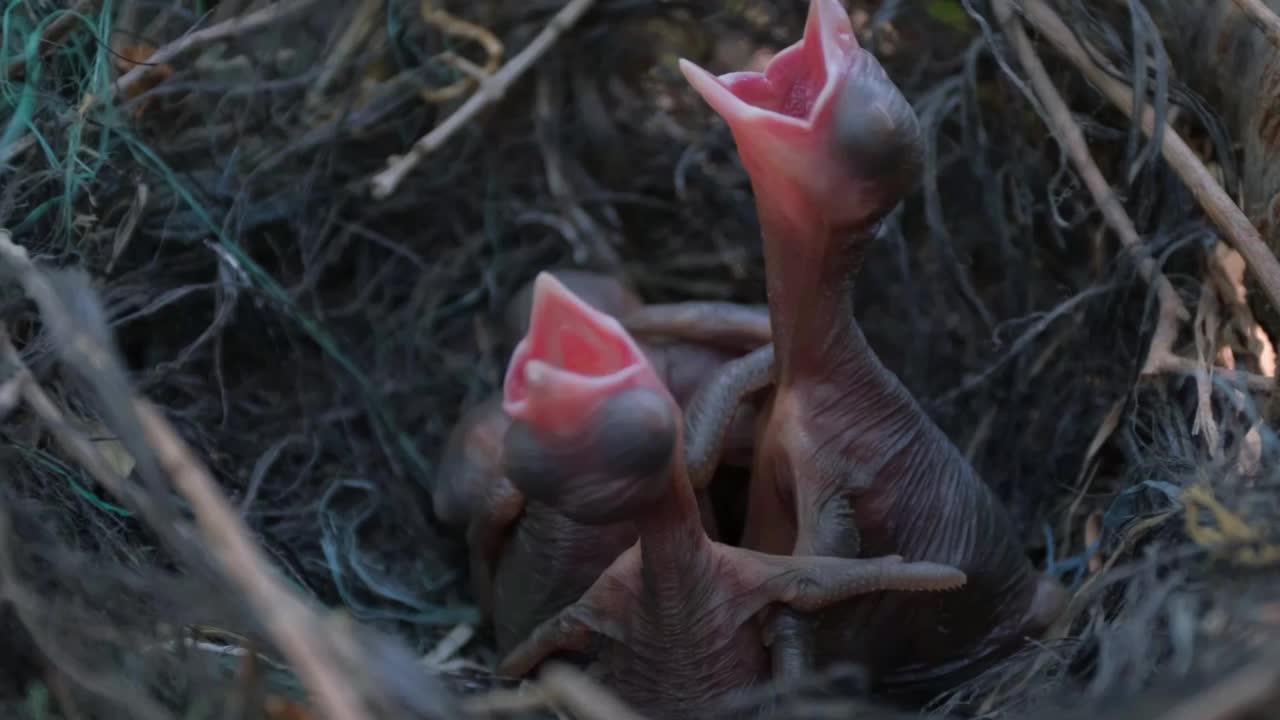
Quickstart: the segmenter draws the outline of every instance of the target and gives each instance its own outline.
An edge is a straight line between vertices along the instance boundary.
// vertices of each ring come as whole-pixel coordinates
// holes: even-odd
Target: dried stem
[[[325,103],[325,95],[334,79],[344,66],[377,27],[379,16],[383,11],[383,0],[364,0],[352,12],[350,18],[342,24],[345,29],[337,41],[334,48],[328,53],[320,69],[319,76],[308,91],[304,101],[304,106],[313,110]]]
[[[166,476],[189,503],[196,518],[203,551],[216,560],[226,578],[239,588],[305,683],[322,705],[325,714],[338,720],[360,720],[366,716],[349,679],[333,663],[319,616],[268,571],[268,563],[250,539],[247,529],[211,476],[170,426],[149,403],[130,396],[131,405],[146,441]],[[43,317],[83,357],[96,368],[112,365],[112,353],[74,320],[72,313],[42,271],[29,259],[26,250],[13,242],[7,230],[0,230],[0,262],[12,272],[39,306]],[[29,401],[39,396],[27,394]]]
[[[1224,378],[1253,392],[1271,393],[1276,390],[1276,379],[1246,371],[1214,366],[1213,371],[1214,375]],[[1149,372],[1179,373],[1193,375],[1200,369],[1204,368],[1204,364],[1169,353],[1153,359]]]
[[[47,428],[61,447],[87,470],[101,485],[136,509],[151,522],[159,521],[158,511],[147,495],[131,485],[115,471],[99,449],[85,434],[77,431],[72,427],[63,411],[39,384],[14,347],[6,327],[0,324],[0,357],[15,373],[12,381],[18,383],[18,392],[24,404]]]
[[[443,145],[452,135],[474,119],[481,110],[501,99],[513,83],[519,79],[551,48],[561,35],[576,23],[592,5],[595,0],[570,0],[526,47],[492,76],[481,82],[477,90],[451,115],[415,143],[405,155],[390,157],[388,167],[372,179],[372,194],[375,199],[385,199],[392,194],[406,175],[426,156]]]
[[[1260,0],[1234,0],[1236,5],[1260,31],[1264,33],[1273,46],[1280,50],[1280,18]]]
[[[1029,77],[1032,87],[1047,111],[1049,123],[1054,134],[1064,147],[1098,205],[1106,222],[1114,231],[1137,264],[1145,280],[1156,288],[1161,308],[1170,308],[1182,321],[1190,318],[1175,289],[1154,260],[1144,252],[1143,243],[1132,221],[1094,160],[1082,131],[1072,117],[1071,110],[1057,89],[1038,56],[1021,24],[1014,16],[1010,0],[991,0],[999,22],[1011,39],[1020,62]]]
[[[247,530],[208,472],[162,416],[146,401],[135,398],[134,407],[162,466],[178,490],[191,504],[207,549],[220,560],[225,573],[246,595],[249,602],[316,697],[323,701],[325,714],[337,720],[366,718],[356,693],[338,668],[331,666],[319,632],[320,619],[303,601],[288,591],[267,569],[267,563],[260,550],[249,539]]]
[[[258,30],[280,21],[315,4],[318,0],[293,0],[264,8],[258,11],[217,24],[202,30],[189,33],[158,49],[148,57],[146,63],[141,63],[117,79],[112,87],[116,95],[120,94],[139,82],[156,66],[163,65],[186,53],[228,38],[235,37]]]
[[[1164,158],[1184,182],[1222,234],[1243,257],[1272,304],[1280,308],[1280,263],[1261,238],[1257,230],[1186,143],[1171,127],[1164,127],[1162,150]],[[1057,50],[1082,72],[1115,105],[1132,118],[1136,113],[1130,88],[1095,65],[1090,54],[1053,9],[1042,0],[1022,0],[1024,15]],[[1154,115],[1149,106],[1144,106],[1139,119],[1144,132],[1149,138],[1154,132]]]

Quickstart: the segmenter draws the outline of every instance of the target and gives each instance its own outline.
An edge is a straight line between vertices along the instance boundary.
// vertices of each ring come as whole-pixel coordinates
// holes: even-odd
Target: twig
[[[1264,33],[1273,46],[1280,50],[1280,18],[1260,0],[1234,0],[1236,5],[1260,31]]]
[[[319,71],[319,75],[307,92],[303,104],[308,110],[313,110],[325,101],[325,96],[335,76],[377,27],[380,14],[383,10],[383,0],[364,0],[341,25],[345,28],[336,43],[333,49],[329,51]]]
[[[32,413],[45,425],[59,445],[78,462],[104,487],[114,495],[128,503],[150,520],[159,521],[157,510],[146,494],[131,485],[114,470],[99,448],[84,434],[74,430],[68,422],[65,414],[36,380],[13,346],[7,329],[0,323],[0,360],[11,366],[21,399]]]
[[[1245,260],[1272,304],[1280,308],[1280,262],[1262,240],[1257,230],[1180,136],[1171,127],[1164,127],[1162,152],[1165,159],[1187,186],[1209,217]],[[1115,105],[1132,118],[1136,115],[1131,89],[1096,66],[1088,53],[1053,9],[1042,0],[1021,0],[1025,17]],[[1149,138],[1154,132],[1154,116],[1149,106],[1144,105],[1140,117],[1141,127]]]
[[[1212,387],[1211,371],[1215,369],[1214,365],[1220,325],[1217,294],[1210,283],[1202,283],[1195,321],[1193,322],[1195,350],[1194,371],[1193,376],[1196,384],[1197,404],[1191,430],[1192,435],[1202,435],[1212,460],[1219,460],[1221,434],[1213,416]]]
[[[483,109],[501,99],[512,84],[523,76],[543,54],[547,52],[563,33],[575,24],[593,4],[594,0],[570,0],[548,23],[532,41],[491,77],[480,83],[478,89],[456,111],[415,143],[406,154],[389,158],[388,166],[371,180],[372,194],[375,199],[385,199],[392,194],[406,175],[426,156],[441,146],[456,132],[472,120]]]
[[[325,714],[338,720],[360,720],[366,716],[348,678],[330,664],[323,631],[316,614],[267,571],[267,564],[242,523],[209,474],[163,418],[147,402],[131,397],[130,402],[147,442],[167,477],[192,507],[203,544],[202,550],[220,563],[223,574],[239,588],[307,686],[322,703]],[[35,299],[45,320],[61,330],[71,345],[97,368],[111,365],[112,352],[78,325],[53,286],[29,258],[25,249],[13,242],[7,230],[0,230],[0,260],[19,280],[29,296]]]
[[[177,489],[191,504],[207,549],[220,560],[226,575],[237,584],[307,685],[324,704],[323,712],[336,720],[353,720],[366,717],[351,683],[329,661],[320,636],[318,617],[308,606],[282,586],[267,570],[267,562],[257,547],[250,542],[246,528],[205,468],[149,402],[135,398],[134,407],[159,461]]]
[[[1226,368],[1214,365],[1213,370],[1214,375],[1253,392],[1272,393],[1277,389],[1277,379],[1242,370]],[[1194,375],[1203,365],[1194,361],[1170,353],[1154,359],[1147,373],[1176,373]]]
[[[213,11],[212,18],[216,23],[220,23],[232,18],[236,15],[243,11],[246,0],[220,0]]]
[[[252,32],[282,20],[315,4],[318,0],[293,0],[264,8],[258,11],[217,24],[202,30],[189,33],[158,49],[148,57],[145,64],[139,64],[116,80],[112,87],[116,94],[122,93],[138,82],[155,67],[167,63],[188,52],[222,40]],[[85,110],[92,106],[87,103]],[[102,97],[94,100],[101,101]]]
[[[1015,17],[1009,0],[992,0],[992,6],[999,22],[1011,39],[1021,64],[1028,75],[1033,88],[1047,112],[1052,131],[1065,148],[1099,207],[1105,220],[1117,234],[1126,249],[1137,263],[1145,280],[1156,288],[1161,309],[1169,308],[1182,320],[1190,319],[1190,315],[1170,282],[1153,259],[1143,251],[1143,243],[1132,221],[1094,160],[1082,131],[1072,117],[1071,110],[1057,89],[1037,54],[1020,22]]]

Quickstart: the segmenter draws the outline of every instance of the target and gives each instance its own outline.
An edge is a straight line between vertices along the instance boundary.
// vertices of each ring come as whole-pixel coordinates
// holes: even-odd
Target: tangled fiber
[[[598,0],[495,103],[469,119],[414,166],[385,198],[371,195],[370,181],[467,101],[479,84],[530,44],[564,3],[479,1],[9,0],[1,5],[0,223],[41,269],[1,252],[5,372],[0,373],[0,596],[7,651],[0,659],[0,699],[7,717],[295,717],[303,691],[266,617],[219,567],[220,545],[174,528],[200,526],[202,508],[169,489],[128,410],[133,393],[153,402],[207,468],[281,585],[357,622],[347,660],[367,668],[367,691],[406,717],[459,717],[461,701],[500,691],[484,626],[465,588],[465,546],[432,518],[429,492],[443,441],[457,418],[498,387],[509,351],[497,332],[507,300],[540,269],[574,265],[622,274],[651,302],[695,298],[760,302],[764,284],[754,204],[728,130],[682,81],[674,59],[685,56],[718,72],[743,68],[798,38],[807,4],[790,0]],[[914,104],[928,139],[924,177],[879,234],[856,288],[857,316],[873,345],[1014,512],[1029,556],[1073,589],[1072,607],[1055,632],[924,710],[991,717],[1207,717],[1276,687],[1263,655],[1275,634],[1280,476],[1270,398],[1275,376],[1274,331],[1254,318],[1252,273],[1160,152],[1165,125],[1186,137],[1232,198],[1248,192],[1231,125],[1175,61],[1183,50],[1168,31],[1187,17],[1159,1],[1047,3],[1152,112],[1157,133],[1147,135],[1043,41],[1035,45],[1157,268],[1191,316],[1170,335],[1159,330],[1170,311],[1098,212],[1099,204],[1055,135],[993,8],[977,0],[852,2],[855,27]],[[798,688],[782,710],[793,717],[850,717],[863,700]],[[60,431],[84,440],[127,486],[111,487],[60,440]],[[476,631],[454,654],[421,664],[461,627]],[[46,277],[67,318],[58,321],[31,281]],[[76,350],[81,335],[111,349],[111,362]],[[32,385],[62,414],[58,424],[32,400]]]

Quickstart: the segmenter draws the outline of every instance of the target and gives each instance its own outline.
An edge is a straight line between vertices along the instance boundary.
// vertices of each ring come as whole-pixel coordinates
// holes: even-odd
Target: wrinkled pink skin
[[[764,74],[736,73],[716,78],[689,63],[681,63],[687,78],[730,126],[751,180],[762,225],[775,360],[773,392],[761,413],[744,546],[767,552],[857,557],[890,554],[954,565],[970,579],[960,591],[926,596],[898,593],[865,595],[817,614],[780,613],[775,622],[775,672],[787,677],[802,675],[810,667],[853,661],[869,669],[877,689],[917,699],[954,687],[1046,629],[1064,605],[1064,590],[1031,568],[1007,511],[893,373],[881,364],[854,320],[850,290],[876,223],[901,199],[919,174],[921,142],[915,114],[872,56],[858,47],[845,13],[836,0],[813,0],[804,40],[775,57]]]
[[[530,504],[502,473],[502,445],[512,419],[501,408],[501,397],[497,393],[463,415],[446,444],[433,501],[437,517],[449,525],[464,528],[469,550],[472,594],[482,610],[493,618],[499,652],[509,650],[538,624],[580,596],[600,574],[638,536],[632,523],[586,527],[539,503]],[[768,341],[768,320],[764,308],[727,307],[712,303],[692,303],[679,306],[645,306],[637,295],[616,278],[586,271],[558,270],[552,273],[592,306],[627,320],[646,333],[644,354],[680,404],[687,403],[705,378],[745,351]],[[755,416],[751,408],[742,407],[726,431],[723,454],[709,449],[704,454],[715,454],[716,462],[745,467],[751,463]],[[519,338],[527,333],[533,294],[532,281],[511,300],[506,315],[508,337]],[[702,492],[710,478],[709,471],[698,489],[705,524],[714,535],[715,523],[708,500]]]
[[[614,560],[579,598],[538,627],[502,661],[499,671],[512,677],[530,674],[546,658],[565,653],[585,659],[590,672],[649,718],[696,718],[771,676],[771,669],[760,622],[762,614],[778,605],[813,611],[862,593],[887,590],[918,591],[952,590],[965,582],[962,572],[933,563],[904,563],[900,558],[852,559],[767,555],[714,542],[707,534],[684,462],[683,435],[692,429],[682,420],[680,407],[622,326],[541,277],[533,327],[513,356],[504,387],[504,406],[513,419],[504,448],[505,474],[531,499],[540,498],[566,515],[594,526],[613,527],[621,516],[631,520],[640,537]]]

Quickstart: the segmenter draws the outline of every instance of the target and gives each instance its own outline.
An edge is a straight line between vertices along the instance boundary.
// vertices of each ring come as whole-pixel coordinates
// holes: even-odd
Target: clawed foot
[[[908,562],[896,555],[873,558],[843,558],[819,556],[774,555],[720,544],[717,548],[726,562],[726,581],[739,587],[751,601],[743,603],[742,611],[754,615],[767,605],[776,603],[804,612],[814,612],[863,594],[882,591],[922,592],[955,590],[963,586],[968,578],[963,572],[951,566],[932,562]]]
[[[620,640],[623,636],[618,626],[627,620],[639,575],[640,563],[639,545],[635,544],[623,553],[578,600],[538,626],[531,634],[500,661],[497,670],[500,675],[512,678],[524,677],[531,673],[546,659],[560,652],[586,652],[596,637],[602,635]]]
[[[718,561],[711,572],[696,581],[711,584],[706,588],[676,588],[687,597],[704,599],[710,607],[688,607],[689,631],[699,633],[718,646],[729,646],[722,634],[738,633],[771,605],[808,614],[865,593],[884,591],[924,592],[956,590],[966,583],[966,575],[956,568],[932,562],[908,562],[898,556],[863,559],[772,555],[720,544],[712,545]],[[644,579],[638,543],[622,555],[578,601],[541,625],[527,640],[510,653],[499,666],[501,674],[516,678],[532,672],[545,659],[558,652],[583,652],[589,648],[594,636],[604,636],[623,644],[628,637],[643,637],[646,629],[633,626],[645,616],[632,605],[643,593]],[[792,647],[804,648],[811,631],[802,616],[796,625]],[[806,662],[802,652],[793,658],[795,668]],[[650,587],[649,592],[666,590]]]
[[[821,556],[783,556],[726,548],[735,554],[741,583],[758,583],[761,592],[777,604],[776,611],[767,620],[763,642],[770,647],[775,681],[785,682],[797,680],[808,675],[813,670],[817,642],[813,613],[866,593],[881,591],[927,592],[949,591],[961,588],[967,579],[963,572],[950,566],[931,562],[907,562],[897,555],[866,559],[849,559]]]

